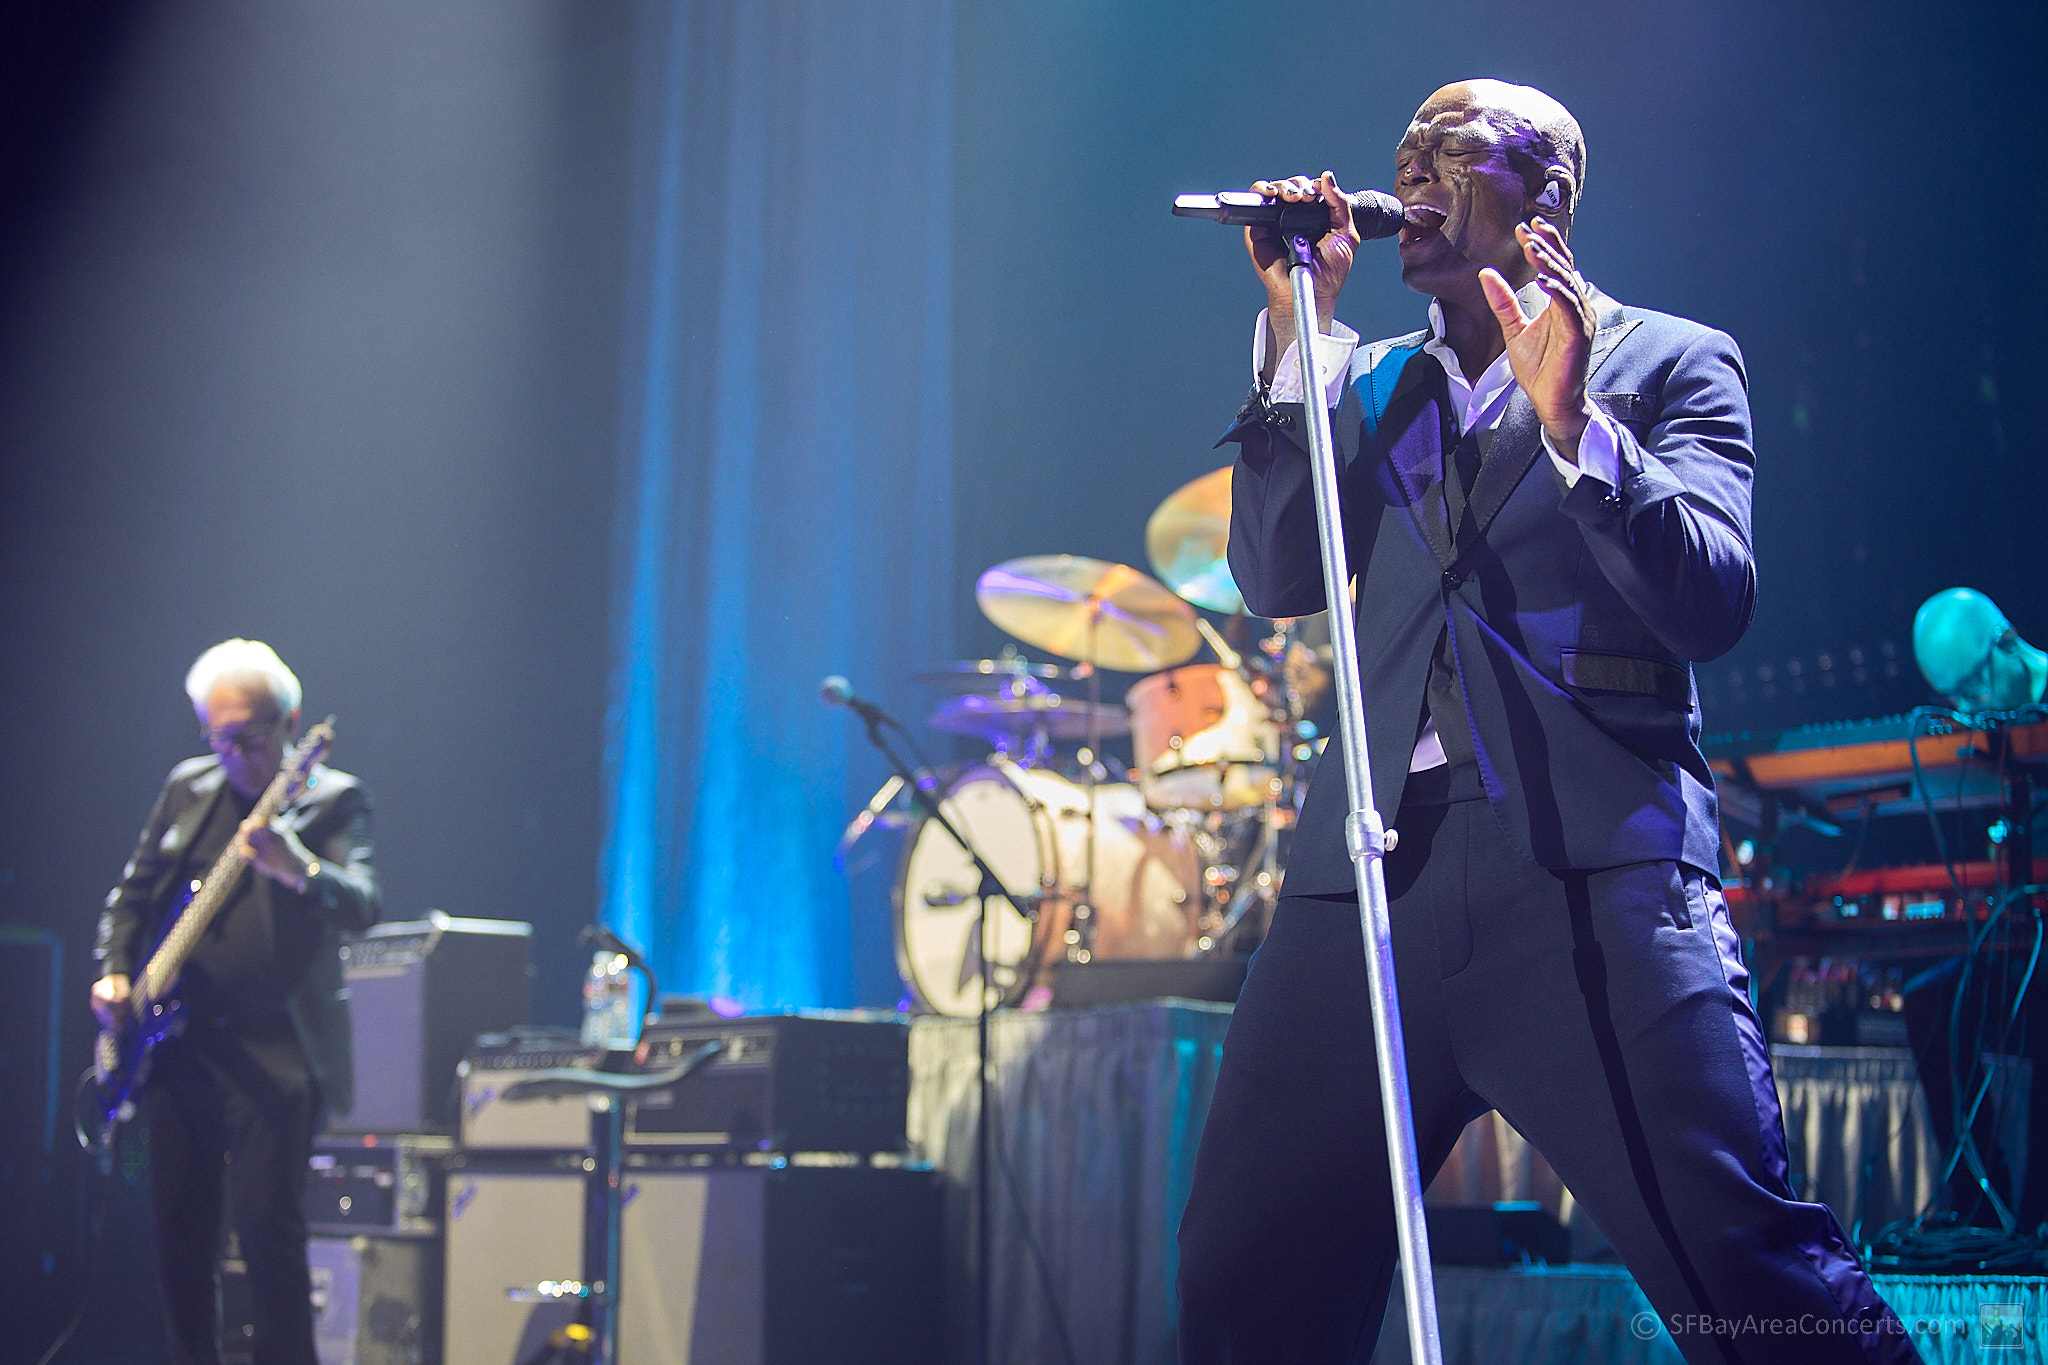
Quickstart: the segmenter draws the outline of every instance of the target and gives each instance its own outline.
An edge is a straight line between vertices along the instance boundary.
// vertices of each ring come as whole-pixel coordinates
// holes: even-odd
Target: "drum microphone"
[[[846,678],[839,675],[829,675],[820,684],[820,694],[823,700],[830,704],[846,707],[872,724],[887,724],[900,729],[895,720],[879,707],[857,696]]]
[[[1273,228],[1285,236],[1303,235],[1315,240],[1328,232],[1330,227],[1329,206],[1321,201],[1286,202],[1249,191],[1228,191],[1216,194],[1186,194],[1176,197],[1172,212],[1177,216],[1204,218],[1228,225]],[[1369,240],[1396,236],[1405,224],[1403,206],[1392,196],[1376,190],[1363,190],[1344,196],[1361,239]]]

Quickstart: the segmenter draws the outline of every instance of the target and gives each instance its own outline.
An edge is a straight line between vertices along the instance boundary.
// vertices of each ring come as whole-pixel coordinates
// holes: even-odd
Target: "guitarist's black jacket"
[[[370,802],[355,776],[317,765],[312,785],[296,804],[279,817],[322,863],[304,896],[251,869],[232,915],[260,908],[276,923],[310,924],[318,937],[312,952],[303,956],[295,980],[275,982],[328,1112],[344,1115],[353,1105],[353,1074],[347,997],[338,950],[344,934],[365,930],[379,918],[379,900],[371,861]],[[162,933],[164,916],[180,903],[186,877],[202,877],[207,869],[189,866],[187,852],[206,827],[216,805],[229,796],[218,758],[206,756],[182,762],[171,772],[100,920],[95,954],[102,974],[137,977]]]

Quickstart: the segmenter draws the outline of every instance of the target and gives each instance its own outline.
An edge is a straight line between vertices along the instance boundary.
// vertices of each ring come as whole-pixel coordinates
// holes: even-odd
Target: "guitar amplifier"
[[[307,1256],[313,1302],[315,1347],[319,1365],[439,1365],[442,1360],[443,1248],[439,1237],[315,1236],[307,1238]],[[221,1365],[254,1365],[254,1306],[244,1261],[229,1256],[221,1266]],[[458,1351],[457,1362],[470,1358]]]
[[[628,1105],[624,1141],[630,1147],[681,1151],[892,1152],[904,1149],[909,1085],[908,1022],[897,1016],[878,1019],[821,1013],[798,1013],[752,1017],[660,1021],[647,1025],[637,1061],[643,1071],[675,1063],[714,1039],[724,1046],[711,1062],[675,1087],[637,1095]]]
[[[602,1069],[608,1055],[606,1050],[584,1046],[574,1030],[538,1027],[479,1037],[457,1069],[461,1085],[461,1144],[464,1151],[581,1151],[592,1147],[592,1113],[588,1100],[580,1096],[556,1096],[508,1101],[503,1098],[504,1089],[534,1071],[551,1068]]]
[[[310,1237],[308,1255],[316,1313],[315,1336],[319,1365],[439,1365],[442,1360],[443,1252],[440,1238],[361,1236],[338,1238]]]
[[[749,1167],[638,1167],[627,1169],[622,1227],[619,1359],[637,1365],[839,1365],[844,1361],[925,1365],[939,1360],[944,1312],[943,1185],[932,1170],[769,1165]]]
[[[566,1358],[549,1346],[550,1336],[579,1321],[583,1305],[574,1299],[536,1299],[528,1292],[543,1281],[582,1279],[585,1273],[584,1221],[587,1196],[586,1176],[566,1158],[521,1160],[496,1155],[489,1164],[458,1166],[447,1184],[443,1323],[449,1358],[456,1365],[527,1365]]]
[[[382,1234],[431,1235],[439,1231],[444,1175],[456,1152],[454,1139],[437,1135],[364,1136],[317,1136],[303,1198],[303,1210],[310,1232],[329,1235]]]
[[[330,1122],[333,1131],[355,1133],[453,1133],[458,1125],[454,1091],[457,1064],[478,1034],[522,1025],[529,1017],[528,960],[531,926],[520,922],[456,918],[432,911],[426,920],[382,923],[342,948],[344,972],[349,991],[356,1087],[354,1109]]]

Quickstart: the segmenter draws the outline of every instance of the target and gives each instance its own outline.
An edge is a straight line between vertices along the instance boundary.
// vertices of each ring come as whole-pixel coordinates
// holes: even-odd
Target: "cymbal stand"
[[[1096,928],[1092,891],[1097,849],[1096,804],[1098,782],[1104,769],[1101,760],[1101,683],[1098,650],[1099,626],[1104,607],[1102,600],[1091,599],[1088,626],[1087,691],[1089,701],[1086,737],[1086,756],[1082,764],[1086,822],[1083,874],[1072,905],[1073,926],[1079,933],[1078,941],[1069,947],[1067,959],[1086,962],[1092,959]]]
[[[1391,924],[1382,862],[1392,839],[1375,808],[1345,541],[1338,466],[1312,343],[1319,333],[1311,266],[1317,234],[1295,233],[1286,239],[1291,258],[1290,278],[1310,464],[1334,656],[1333,662],[1349,804],[1344,837],[1354,870],[1369,985],[1376,1058],[1395,1211],[1411,1358],[1416,1365],[1441,1365],[1441,1349],[1391,939]]]
[[[1216,929],[1204,936],[1203,956],[1219,952],[1255,903],[1271,908],[1279,895],[1283,805],[1293,811],[1298,805],[1292,795],[1299,766],[1292,754],[1298,739],[1295,728],[1301,712],[1301,697],[1284,670],[1293,626],[1281,623],[1273,637],[1258,643],[1259,652],[1266,656],[1265,691],[1262,698],[1279,732],[1277,751],[1271,755],[1275,776],[1260,809],[1259,835],[1240,861],[1233,894]],[[1205,620],[1198,617],[1196,624],[1224,667],[1237,672],[1250,684],[1260,680],[1241,655]],[[1277,686],[1285,703],[1278,707],[1270,701]]]

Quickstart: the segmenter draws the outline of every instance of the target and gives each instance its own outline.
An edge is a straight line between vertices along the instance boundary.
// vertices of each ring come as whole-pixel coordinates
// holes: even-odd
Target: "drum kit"
[[[901,974],[923,1010],[962,1017],[1001,1005],[1043,1007],[1058,963],[1100,960],[1181,959],[1248,952],[1261,936],[1277,893],[1285,848],[1320,740],[1309,714],[1329,685],[1327,657],[1308,642],[1315,620],[1281,621],[1249,645],[1231,644],[1254,633],[1226,561],[1231,470],[1226,466],[1173,492],[1148,520],[1146,545],[1156,578],[1127,565],[1071,555],[1027,556],[993,566],[977,580],[977,600],[986,618],[1020,643],[1064,662],[1033,662],[1011,645],[997,658],[946,664],[913,676],[948,694],[926,718],[930,728],[988,743],[986,756],[941,774],[934,794],[944,815],[976,847],[1009,894],[983,908],[976,895],[981,879],[969,855],[930,818],[909,819],[896,884],[896,947]],[[894,778],[850,827],[842,851],[902,796]],[[1117,702],[1103,699],[1103,671],[1144,674]],[[1130,738],[1132,764],[1114,770],[1105,760],[1104,743]],[[1220,632],[1196,608],[1227,617]],[[1194,662],[1206,645],[1214,661]]]

